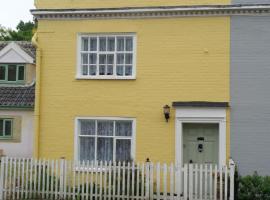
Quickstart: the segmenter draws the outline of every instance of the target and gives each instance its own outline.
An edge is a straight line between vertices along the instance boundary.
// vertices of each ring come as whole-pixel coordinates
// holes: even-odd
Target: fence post
[[[5,162],[4,164],[5,160],[5,157],[2,156],[1,158],[1,162],[0,177],[0,200],[3,200],[4,183],[4,166]]]
[[[229,160],[230,172],[230,200],[234,200],[234,182],[235,168],[235,164],[233,160],[231,159]]]
[[[60,162],[60,186],[59,190],[60,194],[60,199],[63,199],[64,197],[64,180],[65,174],[64,176],[65,170],[65,158],[63,157],[61,157]]]
[[[180,200],[182,193],[183,195],[182,187],[183,183],[182,182],[182,170],[183,172],[182,166],[178,163],[175,164],[175,168],[176,184],[176,190],[177,198],[179,198]]]
[[[188,165],[186,164],[184,164],[184,192],[183,197],[184,195],[184,200],[187,200],[188,198]]]
[[[146,186],[145,191],[146,199],[149,199],[150,195],[150,186],[149,188],[150,184],[150,179],[149,181],[150,177],[150,171],[149,166],[150,168],[149,162],[146,162],[145,166],[146,168],[145,173],[146,171],[146,175],[145,180],[146,178],[145,183],[145,188]]]

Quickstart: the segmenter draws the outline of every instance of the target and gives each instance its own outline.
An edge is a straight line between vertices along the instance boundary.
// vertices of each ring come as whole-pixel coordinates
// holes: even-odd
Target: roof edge
[[[92,19],[113,18],[157,18],[155,17],[163,18],[168,17],[201,16],[217,16],[240,15],[261,15],[270,14],[270,4],[236,4],[232,5],[212,5],[190,6],[170,6],[148,7],[133,7],[111,8],[101,8],[79,9],[35,9],[30,12],[38,19],[53,19],[86,18]]]

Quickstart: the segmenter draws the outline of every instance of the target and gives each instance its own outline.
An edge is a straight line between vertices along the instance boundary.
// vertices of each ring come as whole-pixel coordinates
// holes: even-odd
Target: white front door
[[[210,164],[218,164],[219,158],[219,124],[197,123],[183,123],[183,158],[184,164],[187,163]]]

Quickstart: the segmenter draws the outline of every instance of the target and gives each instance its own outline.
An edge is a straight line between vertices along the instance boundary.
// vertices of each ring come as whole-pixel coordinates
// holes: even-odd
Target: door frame
[[[176,107],[175,124],[175,163],[176,163],[181,166],[183,165],[183,123],[214,123],[219,124],[219,155],[218,153],[219,166],[222,166],[226,164],[226,108],[205,108],[197,107],[199,108],[189,107]]]

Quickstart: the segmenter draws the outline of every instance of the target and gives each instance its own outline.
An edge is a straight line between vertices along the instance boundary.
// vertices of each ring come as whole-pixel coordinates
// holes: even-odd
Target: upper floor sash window
[[[135,34],[124,34],[122,35],[80,35],[79,40],[79,46],[80,50],[79,61],[78,78],[101,79],[135,79]]]
[[[25,67],[24,65],[12,64],[0,64],[0,83],[20,83],[24,82],[25,78]]]

